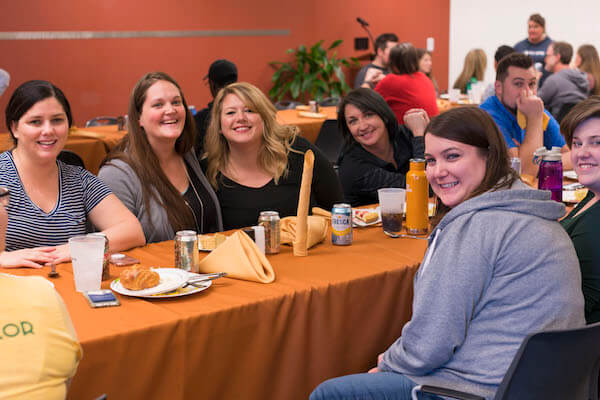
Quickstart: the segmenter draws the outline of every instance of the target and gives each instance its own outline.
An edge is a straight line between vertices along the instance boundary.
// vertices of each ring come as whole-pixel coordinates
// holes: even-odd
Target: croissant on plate
[[[149,269],[137,265],[130,268],[127,268],[122,271],[120,277],[120,281],[123,287],[129,290],[140,290],[150,288],[158,285],[160,280],[158,273]]]

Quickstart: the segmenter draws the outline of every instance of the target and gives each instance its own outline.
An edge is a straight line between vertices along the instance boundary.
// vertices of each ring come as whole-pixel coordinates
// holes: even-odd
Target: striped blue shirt
[[[7,208],[8,220],[6,239],[6,251],[43,246],[54,246],[66,243],[70,237],[87,233],[87,217],[89,212],[106,197],[111,193],[110,189],[98,178],[85,169],[57,161],[59,172],[59,189],[58,200],[54,209],[47,213],[40,209],[29,197],[25,191],[19,176],[11,152],[0,153],[0,186],[8,187],[10,191],[10,202]]]

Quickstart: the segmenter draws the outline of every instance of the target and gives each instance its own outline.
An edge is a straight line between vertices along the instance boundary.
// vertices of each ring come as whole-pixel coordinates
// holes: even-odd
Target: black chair
[[[303,104],[302,103],[295,101],[283,100],[275,103],[274,105],[277,110],[295,109],[297,105],[298,106]]]
[[[512,400],[516,399],[539,400],[598,400],[598,380],[600,368],[600,322],[582,328],[566,330],[545,331],[528,335],[523,341],[503,379],[493,400]],[[423,385],[414,387],[412,394],[413,400],[417,399],[417,393],[421,392],[467,400],[484,400],[483,397],[452,390]]]
[[[314,145],[325,154],[326,158],[335,166],[337,162],[342,149],[343,148],[344,140],[341,133],[338,129],[337,120],[325,120],[320,130]]]
[[[337,106],[341,100],[339,97],[327,97],[320,101],[318,104],[323,107],[333,106]]]
[[[117,125],[118,123],[118,117],[100,116],[91,119],[86,122],[85,127],[99,126],[112,125]]]
[[[81,157],[75,153],[69,150],[62,150],[57,157],[57,159],[67,164],[81,167],[85,169],[85,166],[83,161]]]
[[[567,104],[563,104],[558,112],[555,116],[555,118],[559,124],[560,124],[562,120],[570,111],[577,103],[565,103]]]

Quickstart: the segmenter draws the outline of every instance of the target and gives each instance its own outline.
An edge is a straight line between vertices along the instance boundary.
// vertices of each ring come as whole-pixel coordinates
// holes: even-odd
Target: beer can
[[[313,100],[312,100],[310,101],[309,102],[309,106],[310,112],[318,113],[319,111],[319,106],[317,102]]]
[[[110,259],[109,248],[109,241],[105,233],[99,232],[94,232],[96,233],[91,233],[87,235],[90,236],[103,237],[105,240],[105,244],[103,260],[102,279],[103,281],[106,280],[110,279],[109,263]]]
[[[519,175],[521,175],[521,162],[520,158],[516,157],[512,157],[510,160],[511,168]]]
[[[274,254],[279,253],[280,249],[280,219],[278,211],[262,211],[259,216],[258,225],[264,227],[265,254]]]
[[[338,203],[333,206],[331,214],[332,234],[332,245],[351,245],[353,240],[352,231],[352,209],[350,205],[345,203]]]
[[[199,254],[197,232],[190,230],[185,230],[176,232],[174,244],[175,248],[175,267],[190,272],[198,273],[199,263]]]

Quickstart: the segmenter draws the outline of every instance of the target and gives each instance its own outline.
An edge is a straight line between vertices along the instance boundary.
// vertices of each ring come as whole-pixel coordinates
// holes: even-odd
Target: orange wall
[[[173,0],[169,2],[156,0],[102,1],[78,0],[23,0],[3,3],[0,24],[0,31],[126,31],[149,30],[290,30],[290,36],[105,39],[81,40],[0,40],[0,52],[3,56],[0,66],[11,74],[11,86],[0,99],[0,109],[4,110],[9,97],[16,86],[29,79],[44,79],[52,81],[65,92],[72,106],[76,124],[81,125],[88,119],[100,115],[118,115],[126,113],[129,94],[134,84],[145,72],[162,70],[172,75],[182,86],[189,104],[203,107],[210,99],[210,94],[202,79],[213,59],[228,58],[238,65],[240,79],[254,83],[266,91],[271,87],[270,80],[273,70],[268,61],[286,59],[285,49],[302,44],[311,44],[322,38],[327,45],[337,38],[345,40],[339,52],[344,56],[359,56],[353,49],[353,37],[366,35],[355,20],[358,15],[369,21],[374,36],[387,31],[396,32],[402,40],[411,41],[417,46],[424,46],[426,36],[432,36],[436,38],[435,69],[444,72],[436,76],[441,88],[447,87],[449,14],[449,0],[421,0],[418,7],[409,1],[380,0],[376,2],[331,0],[327,2],[305,1],[300,8],[297,3],[277,0],[259,0],[244,2],[231,0],[213,1]],[[3,117],[1,127],[5,130]]]

